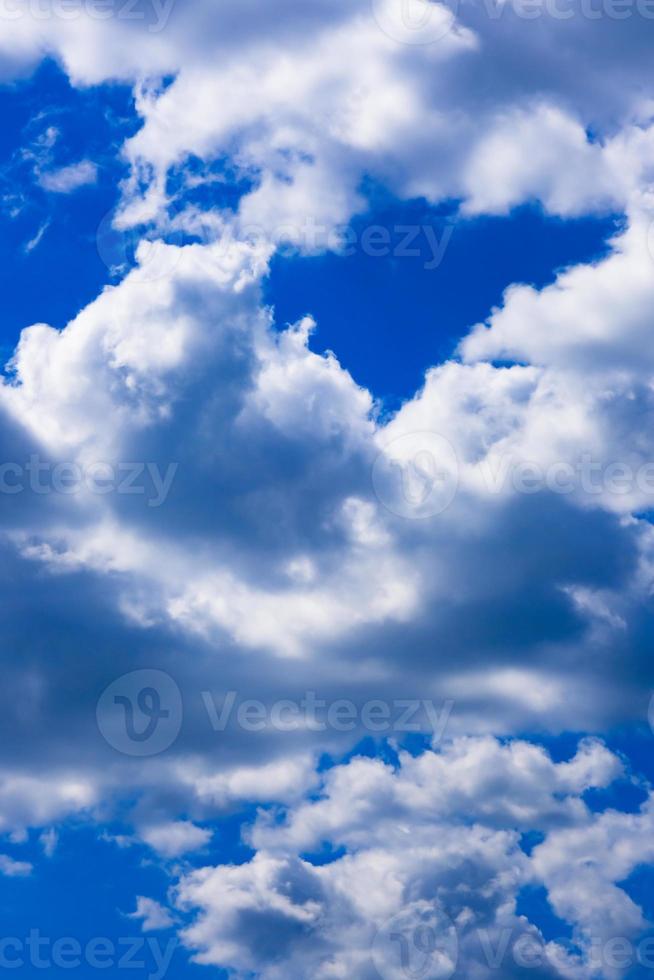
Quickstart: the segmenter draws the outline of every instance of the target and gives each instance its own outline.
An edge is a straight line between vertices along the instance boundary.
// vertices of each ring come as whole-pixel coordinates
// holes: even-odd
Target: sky
[[[654,102],[650,57],[654,15],[645,0],[483,0],[443,4],[426,0],[281,0],[15,0],[0,5],[0,349],[0,651],[0,971],[22,976],[323,980],[640,980],[654,975],[654,629],[654,367],[650,341],[654,303]]]

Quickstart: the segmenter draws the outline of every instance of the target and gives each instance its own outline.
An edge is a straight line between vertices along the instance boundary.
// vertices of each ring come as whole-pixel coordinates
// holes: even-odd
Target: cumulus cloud
[[[300,14],[295,4],[283,4],[273,19],[257,4],[182,2],[171,6],[143,0],[122,17],[120,0],[107,16],[99,17],[92,3],[84,4],[69,18],[58,17],[56,3],[36,19],[26,10],[1,28],[0,54],[9,73],[49,52],[58,57],[76,84],[94,84],[119,77],[136,83],[143,126],[124,147],[133,172],[126,185],[122,224],[160,218],[168,202],[167,175],[193,155],[209,162],[227,161],[229,171],[251,184],[239,204],[237,225],[243,231],[254,226],[273,238],[280,232],[311,251],[309,223],[330,230],[366,207],[360,184],[370,174],[401,196],[424,196],[431,200],[461,198],[464,211],[502,213],[522,201],[538,200],[553,214],[568,215],[625,207],[632,193],[640,152],[651,158],[650,111],[645,92],[650,57],[643,39],[641,8],[634,3],[623,17],[589,15],[583,4],[572,4],[563,17],[544,2],[528,18],[520,5],[479,2],[456,6],[455,17],[445,5],[431,4],[415,22],[403,23],[400,5],[390,0],[359,0],[355,5],[314,3]],[[562,71],[559,50],[574,49],[579,71]],[[65,183],[79,173],[80,164],[63,179]],[[175,76],[165,87],[155,79]]]
[[[181,821],[149,826],[141,829],[141,836],[144,841],[161,855],[168,858],[174,858],[201,848],[211,839],[211,831],[197,826],[188,821]]]
[[[169,911],[155,900],[142,896],[137,896],[135,912],[130,913],[129,917],[138,920],[142,920],[142,928],[144,932],[156,931],[168,929],[172,926],[174,921]]]
[[[640,814],[591,813],[582,798],[590,787],[607,786],[621,771],[621,762],[596,741],[582,742],[571,761],[555,764],[542,748],[520,741],[503,744],[492,738],[465,738],[415,757],[400,752],[395,765],[360,757],[326,772],[319,795],[283,812],[261,812],[248,836],[257,853],[246,864],[202,868],[183,874],[176,889],[176,905],[196,918],[181,934],[197,961],[263,977],[400,977],[408,965],[397,942],[403,939],[414,970],[419,960],[435,976],[523,976],[528,968],[538,977],[586,978],[621,974],[597,958],[598,944],[617,938],[634,943],[647,928],[642,912],[619,885],[639,863],[638,833],[649,827],[651,803],[645,804]],[[543,886],[561,922],[561,939],[548,941],[517,905],[522,891]],[[543,841],[530,854],[520,835],[526,829],[542,833]],[[616,857],[607,863],[592,859],[608,845]],[[415,942],[421,923],[432,944]],[[574,945],[565,942],[566,924],[573,928]],[[329,845],[327,861],[318,856]]]
[[[168,275],[150,278],[145,260],[117,286],[107,290],[61,332],[41,324],[24,331],[0,396],[12,460],[40,460],[46,493],[36,493],[24,468],[10,478],[24,480],[24,492],[8,496],[4,516],[8,599],[23,580],[34,597],[47,592],[41,615],[59,617],[60,670],[74,664],[79,686],[63,709],[57,678],[29,631],[18,638],[19,592],[7,605],[5,633],[27,653],[10,668],[37,723],[25,726],[14,703],[7,703],[8,720],[26,733],[25,756],[50,726],[49,753],[64,772],[74,753],[85,808],[126,781],[142,784],[146,762],[122,776],[120,755],[98,770],[97,759],[110,751],[95,727],[95,700],[111,680],[140,666],[167,670],[181,690],[186,710],[179,736],[164,759],[149,761],[140,827],[152,824],[148,808],[170,780],[200,820],[245,800],[287,801],[311,784],[313,752],[339,750],[365,732],[361,708],[372,699],[424,699],[435,711],[454,700],[447,731],[497,731],[576,726],[596,730],[607,723],[644,718],[642,679],[649,676],[647,608],[651,577],[651,535],[648,523],[634,517],[649,501],[648,491],[587,493],[578,482],[564,495],[548,484],[521,487],[515,473],[521,465],[577,464],[585,452],[603,467],[622,457],[646,464],[650,441],[630,423],[632,409],[647,410],[647,378],[616,331],[612,365],[591,381],[583,363],[505,365],[466,352],[479,333],[464,342],[465,357],[429,371],[424,388],[390,420],[378,419],[373,398],[330,356],[309,350],[310,320],[278,332],[259,295],[269,250],[241,242],[225,253],[217,246],[161,246]],[[375,483],[376,460],[394,460],[395,445],[424,432],[438,433],[452,449],[458,484],[446,513],[407,520],[401,471],[412,459],[388,466]],[[304,717],[292,732],[274,731],[267,716],[260,734],[244,730],[236,710],[220,732],[214,723],[230,690],[269,706],[284,698],[298,705],[310,690],[329,704],[349,698],[357,719],[350,728],[314,727]],[[46,492],[55,466],[77,467],[76,493]],[[564,273],[549,291],[527,293],[536,304],[565,291],[573,273]],[[173,474],[166,491],[139,485],[154,475]],[[50,813],[27,807],[15,819],[51,821]],[[108,473],[133,482],[129,493],[107,483]],[[141,475],[120,473],[120,464],[142,460]],[[509,314],[514,291],[496,318]],[[601,265],[576,274],[603,275]],[[78,650],[96,651],[80,665]],[[80,594],[90,615],[81,616]]]
[[[468,3],[436,43],[420,45],[389,35],[389,4],[281,4],[272,14],[253,3],[179,3],[176,10],[136,8],[169,18],[154,31],[152,19],[26,18],[0,28],[3,69],[8,78],[48,53],[57,56],[77,85],[119,78],[134,82],[142,126],[122,149],[128,168],[116,226],[153,222],[162,232],[173,202],[179,227],[198,231],[196,244],[140,243],[134,268],[58,331],[45,322],[25,328],[0,386],[0,429],[10,467],[1,473],[3,687],[0,693],[0,831],[17,835],[80,815],[101,821],[129,800],[130,842],[145,842],[165,863],[202,852],[212,837],[211,822],[252,803],[262,808],[248,831],[252,860],[185,871],[178,882],[177,905],[193,919],[182,936],[199,961],[265,977],[370,978],[390,933],[450,920],[463,976],[489,976],[489,953],[511,940],[501,976],[521,975],[513,940],[526,937],[540,957],[535,977],[590,978],[594,940],[637,939],[648,923],[623,884],[639,862],[654,858],[633,842],[651,834],[651,801],[637,813],[591,812],[584,794],[621,776],[622,761],[591,737],[564,763],[516,735],[524,731],[597,730],[645,719],[651,682],[652,506],[651,223],[654,209],[648,185],[654,153],[651,105],[642,97],[652,58],[636,20],[544,19],[537,30],[509,3],[496,18]],[[514,284],[488,319],[465,335],[454,358],[427,371],[422,389],[389,419],[333,355],[311,350],[311,317],[280,330],[261,293],[279,231],[310,252],[307,225],[333,231],[365,207],[364,175],[401,196],[459,200],[461,214],[503,213],[528,200],[561,217],[617,209],[625,217],[605,259],[561,272],[545,289]],[[98,698],[117,677],[152,668],[167,673],[179,696],[171,743],[152,759],[124,741],[137,704],[122,696],[123,726],[97,723]],[[444,745],[391,763],[361,758],[323,770],[319,760],[344,754],[377,723],[408,704],[423,711],[414,728],[383,732],[425,731],[443,704]],[[188,188],[188,155],[240,182],[234,209],[184,210],[185,197],[171,201],[171,172]],[[547,940],[519,910],[521,891],[545,887],[551,908],[573,930],[573,947]],[[92,163],[84,162],[39,175],[45,188],[64,194],[96,178]],[[172,913],[141,896],[135,914],[147,929],[166,928]],[[147,687],[141,745],[160,693]],[[28,873],[28,864],[4,857],[3,874]],[[560,50],[576,51],[575,71],[562,70]],[[240,709],[246,700],[261,720],[249,728]],[[318,700],[328,720],[318,722],[306,709]],[[449,15],[436,4],[439,31]]]

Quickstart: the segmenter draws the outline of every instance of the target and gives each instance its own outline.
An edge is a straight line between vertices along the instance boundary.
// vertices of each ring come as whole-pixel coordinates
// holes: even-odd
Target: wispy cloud
[[[0,855],[0,874],[12,877],[22,877],[30,875],[34,867],[28,862],[16,861],[6,855]]]
[[[97,179],[97,166],[89,160],[82,161],[54,170],[40,174],[38,180],[41,187],[50,192],[68,194],[82,186],[95,183]]]
[[[37,248],[51,224],[51,220],[49,218],[41,225],[36,233],[24,246],[24,251],[27,255]]]

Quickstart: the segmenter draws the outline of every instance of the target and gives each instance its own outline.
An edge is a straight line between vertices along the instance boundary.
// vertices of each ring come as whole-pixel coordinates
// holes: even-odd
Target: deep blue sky
[[[484,319],[501,300],[504,289],[515,281],[541,286],[552,281],[559,268],[597,257],[605,251],[605,243],[617,225],[611,217],[564,221],[545,217],[539,209],[526,207],[516,210],[509,218],[499,217],[453,220],[453,209],[433,208],[422,202],[381,201],[372,212],[352,222],[358,244],[350,257],[329,254],[307,258],[278,257],[273,262],[268,295],[280,324],[291,322],[306,313],[312,313],[318,325],[311,344],[315,350],[332,349],[356,379],[393,408],[420,388],[425,369],[451,356],[457,341],[476,323]],[[393,229],[402,226],[433,227],[438,243],[449,223],[452,229],[440,264],[432,269],[425,268],[433,255],[422,231],[409,248],[419,251],[420,255],[399,257],[390,254],[384,257],[365,254],[362,244],[365,228],[377,225],[388,228],[391,245],[401,252],[402,235]]]
[[[130,89],[119,85],[79,90],[72,89],[65,76],[51,61],[45,63],[31,79],[0,87],[0,191],[3,209],[0,242],[0,294],[2,298],[0,341],[4,353],[12,348],[21,329],[35,322],[47,322],[61,328],[111,280],[109,271],[97,252],[96,235],[103,218],[115,205],[118,195],[117,183],[127,170],[118,155],[122,140],[138,127]],[[25,150],[33,152],[37,139],[50,127],[56,127],[62,135],[53,149],[52,165],[58,168],[87,157],[98,165],[98,184],[66,195],[49,193],[40,188],[33,176],[31,162],[22,158]],[[26,254],[25,247],[47,222],[48,226],[39,245]]]

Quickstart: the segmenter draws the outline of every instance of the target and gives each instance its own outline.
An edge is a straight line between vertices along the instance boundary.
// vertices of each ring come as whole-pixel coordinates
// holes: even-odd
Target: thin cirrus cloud
[[[69,194],[81,187],[96,183],[97,177],[97,168],[95,164],[87,159],[77,163],[40,173],[38,179],[40,186],[49,192],[61,194]]]

